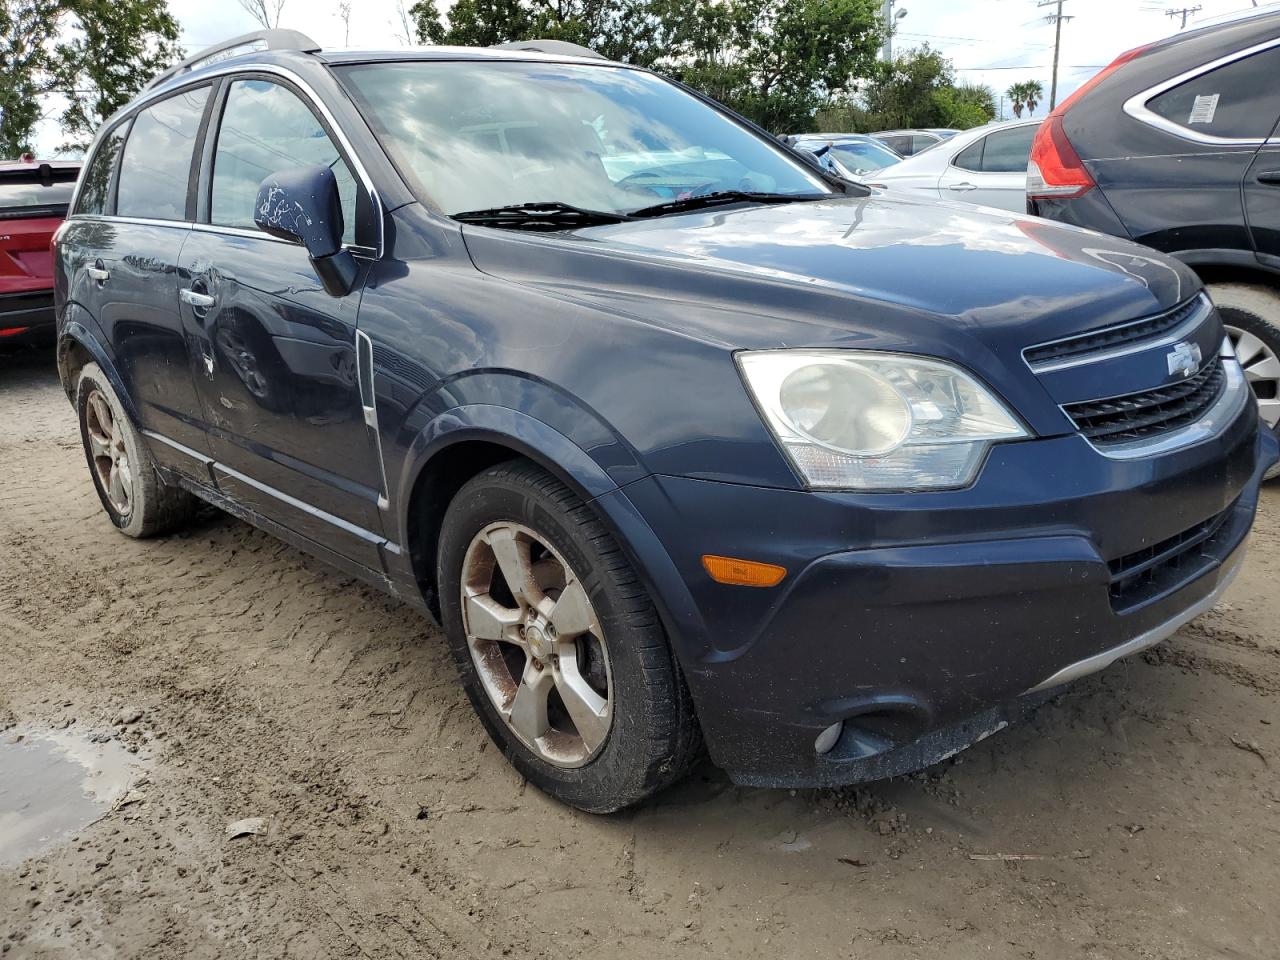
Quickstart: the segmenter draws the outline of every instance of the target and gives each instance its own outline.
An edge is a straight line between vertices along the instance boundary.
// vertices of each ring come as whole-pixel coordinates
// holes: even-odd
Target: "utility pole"
[[[1047,15],[1045,21],[1055,23],[1055,37],[1049,111],[1051,112],[1056,106],[1058,71],[1062,23],[1066,20],[1073,19],[1073,16],[1063,16],[1063,6],[1064,0],[1039,0],[1037,7],[1056,6],[1056,13]]]
[[[898,21],[907,15],[907,9],[893,10],[898,0],[882,0],[882,16],[885,29],[885,40],[882,50],[882,58],[885,63],[893,64],[893,56],[892,35]]]
[[[1173,18],[1181,17],[1181,24],[1179,29],[1185,29],[1189,17],[1197,13],[1203,8],[1200,4],[1195,6],[1173,9],[1167,9],[1165,12],[1168,17]]]

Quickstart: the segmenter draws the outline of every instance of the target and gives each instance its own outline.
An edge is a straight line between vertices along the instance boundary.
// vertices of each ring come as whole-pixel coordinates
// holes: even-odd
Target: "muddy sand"
[[[1032,719],[921,775],[840,792],[737,789],[710,765],[644,807],[606,819],[575,813],[526,786],[488,742],[454,680],[440,632],[411,611],[242,523],[212,511],[183,535],[142,543],[120,537],[104,517],[89,482],[71,410],[44,355],[0,362],[0,744],[0,804],[45,734],[129,757],[132,781],[39,854],[0,860],[0,954],[8,958],[610,958],[1188,958],[1280,957],[1280,484],[1267,489],[1247,564],[1222,605],[1163,646],[1078,684]],[[227,825],[249,818],[257,831],[230,838]]]

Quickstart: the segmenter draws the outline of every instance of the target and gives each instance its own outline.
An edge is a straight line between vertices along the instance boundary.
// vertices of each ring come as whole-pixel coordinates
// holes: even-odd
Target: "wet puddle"
[[[109,811],[127,792],[131,782],[141,774],[141,763],[114,740],[96,744],[83,735],[19,727],[0,734],[0,867],[12,866],[64,841]]]

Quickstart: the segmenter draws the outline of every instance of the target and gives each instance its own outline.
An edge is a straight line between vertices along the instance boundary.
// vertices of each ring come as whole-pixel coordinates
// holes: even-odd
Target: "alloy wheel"
[[[506,521],[489,524],[474,537],[465,554],[461,585],[463,622],[469,651],[484,688],[500,716],[518,739],[539,758],[558,767],[580,767],[598,753],[608,736],[612,722],[612,676],[605,637],[584,585],[570,566],[544,538],[525,525]]]
[[[1275,351],[1256,335],[1226,323],[1226,331],[1233,348],[1258,402],[1260,416],[1269,428],[1275,429],[1280,420],[1280,359]]]
[[[86,433],[94,466],[101,488],[111,505],[120,517],[127,517],[132,510],[133,494],[133,477],[123,430],[103,393],[95,389],[89,395],[86,405]]]

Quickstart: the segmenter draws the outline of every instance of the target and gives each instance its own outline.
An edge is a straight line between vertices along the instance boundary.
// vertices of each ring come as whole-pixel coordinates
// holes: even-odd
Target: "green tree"
[[[57,22],[65,5],[63,0],[3,0],[0,4],[0,159],[15,157],[31,149],[36,126],[41,117],[40,96],[44,88],[48,63],[48,45],[51,37],[50,25]]]
[[[786,132],[807,128],[817,107],[836,91],[848,88],[855,77],[872,69],[882,38],[878,0],[458,0],[442,18],[435,0],[419,0],[410,10],[419,42],[482,45],[534,38],[560,39],[590,47],[608,58],[655,68],[699,89],[771,129]]]
[[[1021,118],[1024,108],[1033,116],[1036,107],[1043,99],[1043,87],[1039,80],[1029,80],[1012,84],[1005,93],[1010,100],[1015,117]]]
[[[178,45],[179,27],[163,0],[73,0],[68,4],[75,22],[74,38],[56,45],[51,58],[52,89],[67,96],[68,104],[60,118],[60,126],[69,139],[62,149],[85,149],[99,125],[129,101],[155,75],[183,56],[183,49]]]
[[[991,88],[984,85],[974,84],[961,84],[956,86],[943,86],[936,90],[933,95],[942,117],[941,126],[964,129],[990,122],[996,116],[995,95]]]

